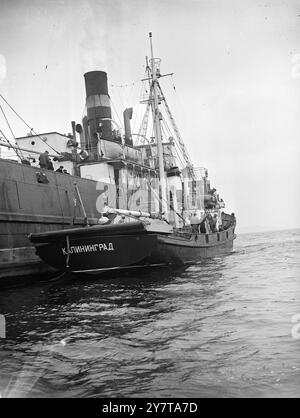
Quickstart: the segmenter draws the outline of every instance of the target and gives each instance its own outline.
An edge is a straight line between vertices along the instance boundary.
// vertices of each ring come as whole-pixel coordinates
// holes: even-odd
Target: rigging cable
[[[133,127],[133,131],[134,133],[136,128],[137,122],[137,120],[141,120],[142,116],[142,106],[138,106],[138,111],[134,113]],[[141,100],[142,97],[143,85],[141,85],[139,93],[139,99]]]
[[[183,217],[180,213],[176,211],[173,205],[166,199],[162,197],[160,198],[158,194],[154,188],[152,188],[151,183],[148,181],[149,186],[151,190],[158,200],[165,201],[168,207],[169,205],[170,209],[174,211],[177,215],[179,217],[185,222],[185,221]],[[165,221],[168,223],[166,220]]]
[[[17,148],[19,148],[17,144],[14,146],[12,146],[12,145],[8,139],[6,137],[2,131],[1,132],[2,134],[5,139],[15,152],[18,158],[23,159],[24,159],[24,155],[23,155],[21,150]],[[3,109],[1,105],[0,104],[0,108],[3,115],[9,128],[14,139],[16,142],[15,136],[10,125],[8,120]]]
[[[166,134],[174,140],[175,146],[175,151],[177,155],[177,157],[183,168],[185,166],[184,162],[184,158],[182,154],[182,153],[179,152],[180,148],[177,141],[176,136],[174,138],[174,136],[168,125],[165,120],[164,118],[162,121],[163,122],[162,125],[163,132],[167,131],[166,132]]]
[[[5,140],[6,140],[9,145],[14,151],[16,153],[17,157],[21,159],[21,157],[19,155],[15,146],[11,144],[11,143],[4,133],[3,132],[1,129],[0,132]]]
[[[120,119],[119,114],[117,111],[113,101],[112,102],[112,98],[111,101],[112,109],[116,117],[117,118],[120,125],[121,127],[122,125],[122,123]]]
[[[176,146],[175,147],[175,151],[177,155],[177,157],[180,162],[183,168],[185,166],[184,162],[184,158],[181,152],[180,151],[181,148],[180,147],[177,140],[176,136],[176,134],[174,138],[174,136],[169,128],[169,127],[164,119],[163,118],[163,123],[162,128],[165,129],[166,129],[166,131],[170,138],[171,137],[172,137]]]
[[[118,98],[119,104],[115,104],[118,106],[119,109],[121,106],[121,109],[125,109],[125,105],[121,95],[120,92],[119,88],[116,86],[112,85],[112,87],[117,87],[115,88],[114,89],[114,95],[117,100]]]
[[[55,153],[60,154],[60,153],[49,144],[45,143],[44,139],[38,134],[35,132],[33,128],[29,126],[26,122],[14,109],[7,101],[3,96],[1,93],[0,96],[3,100],[16,115],[30,130],[30,132],[32,132],[44,142],[48,147],[52,149]]]

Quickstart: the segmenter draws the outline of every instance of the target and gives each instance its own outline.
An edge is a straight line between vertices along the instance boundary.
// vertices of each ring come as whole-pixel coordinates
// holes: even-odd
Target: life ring
[[[83,151],[80,151],[79,155],[81,160],[83,161],[87,159],[89,155],[87,151],[85,150],[81,150]]]

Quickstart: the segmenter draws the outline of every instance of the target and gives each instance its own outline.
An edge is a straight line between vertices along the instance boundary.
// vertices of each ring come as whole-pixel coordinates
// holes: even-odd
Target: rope
[[[32,132],[44,142],[48,147],[52,149],[55,153],[60,154],[60,153],[49,144],[45,143],[45,142],[41,136],[35,132],[33,128],[29,126],[26,122],[14,109],[7,101],[3,96],[1,93],[0,96],[3,100],[8,106],[15,114],[30,130],[30,132]]]
[[[15,136],[9,123],[3,109],[1,105],[0,104],[0,108],[3,115],[7,124],[14,139],[15,139]]]
[[[112,109],[116,117],[117,118],[120,125],[121,127],[122,125],[122,123],[118,113],[115,106],[113,100],[112,102],[112,98],[111,101]]]
[[[16,153],[17,157],[21,159],[20,155],[19,155],[15,146],[11,144],[7,137],[5,135],[1,129],[0,132],[5,140],[6,140],[9,145],[14,151]]]
[[[167,199],[162,198],[160,199],[160,197],[159,197],[157,192],[151,187],[151,183],[152,182],[148,181],[149,186],[151,190],[154,194],[159,200],[161,200],[165,201],[172,211],[174,211],[177,215],[177,216],[181,218],[184,222],[185,224],[185,221],[182,215],[175,210],[174,206],[170,204],[167,200]],[[167,220],[166,222],[168,223]]]
[[[1,105],[0,104],[0,108],[3,115],[7,124],[14,139],[16,141],[15,136],[10,125],[8,120],[3,109]],[[19,159],[24,159],[24,157],[20,149],[19,148],[17,152],[17,149],[13,147],[12,147],[14,150]],[[2,134],[9,144],[10,145],[11,145],[7,138],[5,136],[1,130]],[[20,155],[18,154],[20,153]],[[18,148],[18,145],[17,146]],[[19,153],[18,152],[19,150]]]
[[[113,90],[115,91],[113,92],[117,92],[115,93],[114,94],[115,98],[117,98],[119,102],[118,108],[119,107],[121,107],[121,109],[125,109],[125,105],[121,95],[120,92],[121,91],[118,88]]]
[[[174,140],[176,146],[175,147],[175,151],[178,159],[182,167],[184,167],[185,164],[184,163],[182,154],[180,150],[180,147],[177,140],[176,135],[173,135],[171,130],[169,128],[165,120],[163,119],[162,129],[164,132],[164,128],[166,130],[167,134],[167,135],[171,136]]]

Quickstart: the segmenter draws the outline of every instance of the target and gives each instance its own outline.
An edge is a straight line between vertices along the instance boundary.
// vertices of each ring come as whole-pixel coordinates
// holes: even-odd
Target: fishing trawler
[[[150,35],[151,58],[147,62],[146,71],[147,77],[142,80],[148,84],[148,98],[142,101],[146,108],[138,136],[139,140],[134,142],[130,124],[133,109],[125,109],[124,115],[125,136],[111,129],[111,113],[105,73],[97,71],[85,74],[87,95],[87,119],[76,128],[80,135],[82,149],[85,157],[93,153],[94,160],[89,163],[80,164],[80,173],[102,182],[104,173],[114,178],[116,187],[114,191],[116,199],[114,205],[110,197],[110,205],[107,200],[98,212],[109,217],[108,224],[95,226],[88,222],[85,206],[86,198],[82,199],[78,188],[77,193],[86,222],[84,227],[73,225],[71,229],[63,229],[29,234],[30,241],[36,248],[36,252],[44,262],[57,269],[95,274],[105,271],[118,269],[179,264],[192,264],[202,259],[226,254],[232,250],[236,223],[234,214],[228,215],[223,212],[224,202],[210,186],[207,169],[195,170],[159,83],[159,79],[165,76],[160,73],[160,59],[154,58],[151,32]],[[163,112],[167,114],[174,135],[165,136],[172,131],[165,129]],[[147,125],[151,113],[154,137],[147,137]],[[184,166],[180,168],[174,156],[180,151]],[[148,211],[144,211],[147,204]]]

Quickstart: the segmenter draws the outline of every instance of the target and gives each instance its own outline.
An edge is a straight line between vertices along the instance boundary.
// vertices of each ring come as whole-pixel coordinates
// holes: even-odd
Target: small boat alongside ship
[[[134,145],[128,117],[128,109],[124,112],[125,136],[113,144],[110,157],[125,167],[124,174],[124,183],[128,182],[129,164],[145,164],[145,159],[140,160],[141,152],[146,151],[147,165],[155,170],[154,176],[151,180],[150,170],[144,176],[144,192],[149,196],[154,196],[154,211],[145,212],[137,209],[138,200],[131,206],[127,199],[125,210],[118,205],[111,208],[104,204],[101,213],[106,216],[113,215],[106,225],[89,225],[85,216],[86,226],[72,226],[72,228],[30,234],[29,239],[36,248],[36,254],[47,264],[61,271],[67,270],[77,273],[97,274],[105,271],[152,266],[180,264],[191,264],[203,259],[227,254],[232,250],[235,237],[236,220],[234,215],[228,215],[223,212],[224,203],[210,186],[206,169],[201,171],[201,179],[197,178],[196,173],[165,98],[158,80],[162,76],[160,72],[160,60],[153,57],[152,35],[150,34],[151,57],[147,65],[147,81],[149,85],[149,93],[146,112],[143,119],[144,130],[138,136],[146,138],[145,121],[149,120],[149,111],[152,115],[154,137],[142,145]],[[89,130],[92,125],[95,131],[93,137],[98,139],[98,154],[101,158],[107,142],[104,138],[111,135],[111,126],[106,124],[108,112],[106,108],[107,114],[92,120],[93,124],[89,123]],[[162,126],[162,118],[161,106],[163,102],[175,134],[175,139],[170,136],[167,141]],[[175,141],[187,165],[180,170],[175,161],[173,147]],[[99,95],[88,100],[93,109],[108,101]],[[86,215],[85,202],[78,191],[82,212]],[[155,189],[150,185],[153,179],[157,180]],[[121,214],[124,219],[120,223],[115,221]],[[190,218],[195,222],[190,225]],[[106,86],[103,91],[108,94]],[[99,88],[93,85],[92,90]]]
[[[109,214],[129,216],[130,220],[120,223],[110,223],[106,225],[89,226],[29,235],[29,239],[36,247],[36,253],[44,262],[60,271],[70,271],[74,273],[81,273],[96,274],[113,270],[121,270],[131,268],[140,268],[173,265],[185,265],[192,264],[200,260],[223,255],[231,251],[235,234],[235,224],[230,219],[227,229],[209,234],[194,233],[190,227],[174,229],[163,219],[158,219],[156,214],[150,214],[110,209]]]

